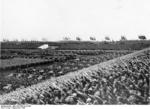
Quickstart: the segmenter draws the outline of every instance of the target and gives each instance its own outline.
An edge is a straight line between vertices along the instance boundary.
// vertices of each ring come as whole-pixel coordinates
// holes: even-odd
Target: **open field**
[[[0,96],[0,103],[3,104],[23,103],[36,104],[146,104],[150,103],[149,96],[149,84],[150,62],[150,48],[143,50],[111,60],[77,71],[73,72],[71,72],[63,76],[58,77],[49,79],[35,85],[32,85],[26,88],[20,89],[17,90]]]
[[[86,42],[82,41],[54,42],[48,42],[49,45],[54,46],[58,45],[58,49],[37,49],[38,46],[46,42],[25,42],[21,43],[9,42],[1,44],[0,65],[0,104],[17,104],[15,103],[28,104],[150,104],[149,89],[149,83],[150,61],[150,48],[145,47],[150,47],[149,40],[137,41],[101,42]]]
[[[67,74],[68,72],[80,70],[80,69],[84,68],[100,63],[114,58],[119,57],[123,55],[128,54],[128,52],[124,51],[126,52],[109,52],[104,54],[98,55],[79,55],[74,59],[69,60],[62,62],[46,63],[48,64],[42,65],[40,64],[36,66],[29,67],[29,66],[27,63],[28,67],[24,68],[17,68],[17,70],[10,71],[4,72],[6,71],[1,72],[1,76],[2,75],[0,78],[4,78],[0,80],[1,84],[1,93],[7,93],[13,90],[15,90],[20,87],[26,87],[31,85],[53,77],[56,77]],[[11,84],[11,87],[7,89],[4,88]]]

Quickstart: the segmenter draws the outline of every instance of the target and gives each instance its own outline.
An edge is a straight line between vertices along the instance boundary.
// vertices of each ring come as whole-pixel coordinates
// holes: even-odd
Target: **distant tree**
[[[121,36],[120,42],[121,41],[126,41],[128,39],[124,36]]]
[[[66,41],[70,40],[70,37],[64,37],[63,40]]]
[[[96,40],[96,38],[94,37],[90,37],[90,40]]]
[[[47,38],[42,38],[42,42],[43,40],[44,42],[49,40],[45,39]]]
[[[77,42],[78,41],[81,41],[81,38],[80,37],[76,37]]]
[[[21,42],[26,42],[28,40],[24,39],[21,39]]]
[[[35,38],[31,38],[31,42],[37,42],[37,39]],[[46,38],[42,38],[42,41],[47,41],[47,39]]]
[[[37,40],[31,40],[31,42],[37,42]]]
[[[106,41],[110,41],[110,39],[107,35],[105,38]]]
[[[9,40],[7,39],[3,39],[3,42],[9,42]]]
[[[141,35],[137,37],[141,40],[146,40],[146,36],[145,35]]]
[[[18,42],[18,39],[15,39],[12,41],[17,42]]]
[[[113,41],[112,39],[112,43],[115,43],[114,39]]]

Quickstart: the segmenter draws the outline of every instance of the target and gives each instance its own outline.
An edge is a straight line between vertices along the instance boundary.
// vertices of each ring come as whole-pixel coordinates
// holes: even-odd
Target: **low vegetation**
[[[149,84],[150,62],[150,48],[148,48],[143,50],[123,56],[109,61],[105,62],[77,71],[68,73],[66,75],[55,78],[49,79],[35,85],[32,85],[26,88],[16,90],[16,91],[5,94],[0,96],[0,104],[14,104],[18,103],[25,104],[148,104],[150,103],[149,90]]]

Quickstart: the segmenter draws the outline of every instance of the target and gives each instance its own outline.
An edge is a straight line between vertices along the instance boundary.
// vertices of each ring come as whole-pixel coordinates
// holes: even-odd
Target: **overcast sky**
[[[2,6],[0,16],[2,20],[0,29],[2,33],[2,38],[6,38],[11,40],[16,39],[39,40],[42,38],[46,38],[53,41],[62,39],[62,37],[68,36],[73,39],[78,36],[84,40],[88,40],[90,36],[94,36],[98,40],[104,40],[104,36],[110,36],[110,38],[114,40],[118,40],[121,35],[125,35],[129,39],[137,39],[138,35],[142,34],[146,35],[149,40],[150,38],[150,0],[1,0],[1,4]]]

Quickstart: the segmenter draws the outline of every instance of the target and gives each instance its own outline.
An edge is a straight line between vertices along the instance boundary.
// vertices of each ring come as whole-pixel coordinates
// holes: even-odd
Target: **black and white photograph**
[[[112,105],[117,106],[128,105],[126,106],[137,105],[144,105],[148,106],[150,103],[150,0],[0,0],[0,80],[0,109],[25,109],[26,107],[39,106],[51,108],[52,105],[63,106],[71,106],[70,108],[75,105],[90,105],[99,107]]]

